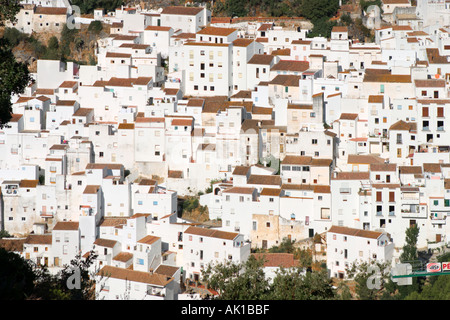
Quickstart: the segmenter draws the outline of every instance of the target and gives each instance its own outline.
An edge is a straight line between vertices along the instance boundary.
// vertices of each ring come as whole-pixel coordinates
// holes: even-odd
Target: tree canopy
[[[124,4],[124,0],[71,0],[71,4],[79,7],[82,15],[83,14],[93,13],[94,9],[98,8],[102,8],[107,11],[112,11]]]
[[[56,275],[50,273],[47,267],[34,264],[31,260],[24,259],[19,255],[13,252],[0,248],[0,300],[95,300],[94,281],[90,269],[97,256],[93,251],[86,259],[82,258],[78,255]],[[75,274],[75,270],[79,270],[79,288],[70,288],[67,284],[71,277]]]
[[[10,121],[12,112],[11,95],[22,93],[31,80],[27,64],[17,61],[12,51],[12,44],[4,37],[0,39],[0,127],[2,127]],[[6,21],[14,21],[17,13],[19,12],[20,8],[18,0],[0,0],[0,25],[3,26]]]
[[[208,288],[216,291],[220,294],[218,299],[229,300],[318,300],[335,299],[335,294],[331,282],[327,275],[326,271],[314,272],[307,272],[302,267],[288,268],[280,268],[273,279],[269,279],[266,275],[263,268],[264,264],[264,258],[257,259],[252,254],[247,261],[239,264],[229,261],[225,263],[209,264],[204,271],[202,280]]]

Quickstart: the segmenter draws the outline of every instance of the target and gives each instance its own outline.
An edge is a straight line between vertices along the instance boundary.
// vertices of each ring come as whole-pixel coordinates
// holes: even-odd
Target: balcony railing
[[[52,218],[54,217],[54,213],[53,212],[45,211],[40,211],[40,217],[43,218]]]
[[[340,193],[344,193],[349,194],[351,193],[351,188],[340,188],[339,191],[340,189]]]

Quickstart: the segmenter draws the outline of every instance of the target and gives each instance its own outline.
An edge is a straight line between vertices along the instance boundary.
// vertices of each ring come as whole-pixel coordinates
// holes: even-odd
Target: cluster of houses
[[[425,0],[412,7],[410,0],[384,0],[380,20],[368,14],[364,22],[374,24],[375,42],[362,43],[349,37],[348,27],[334,27],[330,37],[308,37],[309,25],[302,19],[294,26],[265,21],[214,18],[206,7],[168,7],[155,11],[121,7],[106,15],[101,8],[94,11],[93,19],[110,25],[111,35],[97,42],[97,65],[81,65],[71,62],[39,60],[34,80],[21,95],[12,97],[12,121],[0,130],[1,227],[16,237],[2,240],[0,244],[56,271],[78,255],[86,258],[93,249],[98,256],[93,267],[98,271],[98,299],[189,299],[184,290],[192,283],[197,293],[215,294],[201,286],[201,271],[210,263],[226,261],[245,262],[253,249],[269,249],[287,239],[302,241],[321,235],[320,249],[331,278],[346,278],[346,267],[356,261],[380,260],[398,263],[408,227],[419,226],[418,248],[432,249],[448,244],[450,229],[446,222],[450,207],[450,123],[447,109],[450,104],[450,27],[445,26],[450,16],[450,5],[447,1]],[[14,27],[23,32],[51,32],[45,28],[60,28],[71,11],[66,2],[29,0],[24,2]],[[178,197],[199,196],[199,204],[206,207],[214,228],[180,218]],[[268,254],[266,266],[272,273],[277,261],[287,266],[296,265],[292,257],[278,258]]]

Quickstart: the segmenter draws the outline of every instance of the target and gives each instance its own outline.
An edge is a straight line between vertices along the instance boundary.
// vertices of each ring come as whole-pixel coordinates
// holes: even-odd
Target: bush
[[[7,40],[8,40],[9,44],[14,47],[15,46],[19,44],[20,42],[25,40],[28,39],[28,35],[25,34],[21,32],[17,29],[15,28],[5,28],[3,37]]]
[[[99,21],[92,21],[89,26],[88,29],[89,32],[92,32],[97,34],[101,32],[103,28],[102,23]]]
[[[197,198],[193,197],[188,197],[183,203],[183,210],[188,211],[186,212],[191,212],[197,208],[199,207],[199,201]]]

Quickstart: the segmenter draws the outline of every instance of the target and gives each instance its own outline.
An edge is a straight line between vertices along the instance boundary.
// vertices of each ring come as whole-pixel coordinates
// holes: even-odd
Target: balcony
[[[404,213],[419,213],[419,206],[417,205],[407,205],[406,207],[401,209],[401,212]]]
[[[418,204],[419,202],[419,195],[416,193],[403,193],[402,196],[401,201],[402,199],[403,204]]]
[[[6,187],[3,192],[4,195],[13,196],[17,196],[18,194],[18,186],[6,186]]]
[[[43,218],[52,218],[54,217],[54,213],[53,212],[45,211],[40,211],[40,217]]]
[[[340,188],[339,190],[341,194],[350,194],[351,192],[351,188]]]
[[[433,224],[446,224],[446,214],[445,214],[442,212],[433,212],[435,213],[431,213],[430,217],[432,225]]]
[[[83,208],[82,206],[81,211],[81,215],[84,216],[92,216],[94,215],[93,210],[93,209],[89,207],[90,208],[85,207]]]
[[[147,288],[147,294],[153,296],[164,298],[165,296],[165,294],[163,290],[159,288],[156,288],[149,286]]]

